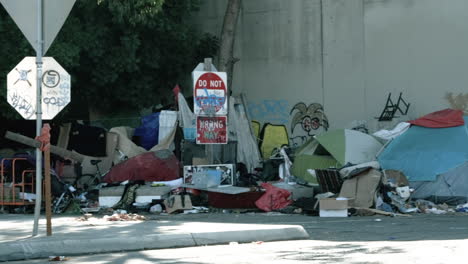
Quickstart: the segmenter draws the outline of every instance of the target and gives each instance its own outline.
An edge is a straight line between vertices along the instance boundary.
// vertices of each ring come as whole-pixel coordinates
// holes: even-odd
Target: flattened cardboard
[[[191,200],[189,195],[173,195],[164,201],[165,209],[166,207],[166,212],[170,214],[176,212],[184,210],[188,210],[192,209],[192,205]]]
[[[343,184],[340,193],[340,197],[345,197],[351,199],[349,202],[349,206],[352,207],[371,208],[374,203],[374,197],[381,179],[382,174],[378,170],[372,169],[371,170],[364,172],[353,178],[346,180]]]

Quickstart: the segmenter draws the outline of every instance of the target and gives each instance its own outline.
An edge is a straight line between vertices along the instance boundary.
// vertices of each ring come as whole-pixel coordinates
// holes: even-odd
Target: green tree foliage
[[[205,57],[214,57],[218,48],[218,41],[216,37],[195,31],[190,14],[198,9],[199,0],[78,0],[62,29],[46,55],[54,57],[72,76],[72,103],[75,102],[72,111],[89,107],[104,112],[129,109],[140,109],[160,103],[170,102],[171,90],[177,82],[188,87],[192,68]],[[0,7],[0,34],[3,40],[0,44],[0,98],[1,116],[19,117],[6,101],[6,75],[25,56],[35,56],[34,51],[4,9]]]

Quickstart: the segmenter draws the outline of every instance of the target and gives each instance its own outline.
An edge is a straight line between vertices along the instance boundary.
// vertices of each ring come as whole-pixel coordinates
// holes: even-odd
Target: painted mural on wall
[[[289,144],[294,147],[300,146],[304,143],[311,137],[323,131],[327,131],[329,127],[328,119],[325,114],[323,106],[319,103],[312,103],[308,105],[302,102],[297,103],[291,108],[289,107],[290,103],[286,100],[261,100],[261,101],[249,103],[248,110],[252,119],[258,127],[258,131],[262,130],[265,124],[282,125],[288,127]],[[262,142],[263,138],[258,138],[258,142]],[[261,137],[260,132],[258,137]]]
[[[457,95],[453,95],[453,93],[447,93],[445,97],[445,98],[449,103],[451,107],[451,108],[463,111],[465,115],[468,115],[468,93],[463,94],[461,93]]]
[[[249,113],[253,120],[257,120],[263,123],[282,124],[288,123],[289,119],[289,114],[288,112],[289,104],[287,100],[262,100],[256,103],[255,102],[249,103],[248,109]]]
[[[322,105],[318,103],[312,103],[307,106],[305,103],[300,102],[294,105],[290,112],[291,117],[292,116],[290,128],[291,135],[290,133],[291,144],[294,146],[300,146],[311,137],[318,133],[322,130],[327,131],[329,127],[328,119],[324,112],[324,109]]]

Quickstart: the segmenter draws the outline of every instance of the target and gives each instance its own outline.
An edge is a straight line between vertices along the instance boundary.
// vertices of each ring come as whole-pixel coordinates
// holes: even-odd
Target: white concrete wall
[[[410,119],[451,106],[445,96],[449,91],[455,95],[468,92],[468,22],[468,1],[463,0],[295,0],[244,0],[240,19],[235,53],[241,60],[236,66],[233,87],[235,93],[243,92],[247,94],[251,116],[258,121],[285,124],[291,131],[291,121],[297,110],[290,112],[297,102],[323,104],[331,128],[351,127],[363,121],[372,130],[395,123],[377,122],[375,117],[379,116],[385,104],[387,96],[391,92],[395,101],[401,91],[406,101],[411,103],[410,112],[398,120]],[[197,20],[200,28],[219,35],[227,0],[205,0]],[[467,104],[468,94],[463,98]],[[299,126],[295,133],[302,130]]]
[[[405,99],[411,102],[410,117],[416,117],[450,106],[444,97],[447,92],[459,93],[468,91],[468,22],[468,0],[452,0],[448,1],[432,0],[365,0],[365,9],[366,86],[368,101],[368,113],[377,113],[382,105],[384,94],[390,92],[397,93],[403,90]]]
[[[366,121],[368,118],[366,110],[366,100],[364,64],[365,59],[363,42],[364,38],[363,3],[362,0],[323,0],[323,29],[324,63],[324,83],[325,99],[324,106],[332,128],[346,127],[350,128],[356,126],[355,121]]]

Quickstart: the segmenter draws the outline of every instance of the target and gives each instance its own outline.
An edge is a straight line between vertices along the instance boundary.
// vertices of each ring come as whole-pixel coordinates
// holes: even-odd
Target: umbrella
[[[345,129],[340,129],[321,134],[321,135],[316,136],[316,140],[341,164],[344,165],[348,163],[355,164],[359,164],[371,161],[375,159],[377,154],[383,146],[379,141],[372,136],[355,130]]]
[[[372,136],[358,131],[345,129],[341,129],[333,131],[326,132],[309,140],[302,146],[295,151],[295,157],[292,169],[294,175],[307,181],[312,183],[316,183],[316,179],[306,171],[309,169],[326,169],[331,167],[338,168],[348,163],[357,164],[373,161],[380,150],[384,146]]]

